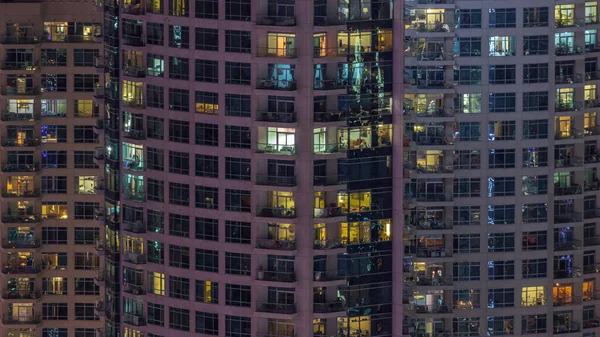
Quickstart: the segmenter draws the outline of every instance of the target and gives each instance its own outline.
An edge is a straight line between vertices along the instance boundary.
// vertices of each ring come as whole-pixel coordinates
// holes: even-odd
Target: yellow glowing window
[[[532,306],[536,306],[545,305],[546,301],[545,286],[531,286],[529,287],[522,287],[522,292],[521,296],[522,300],[522,306],[527,307]]]
[[[148,275],[148,281],[150,292],[157,295],[164,295],[165,293],[165,276],[163,273],[151,272]]]
[[[144,335],[145,334],[141,331],[132,329],[125,327],[124,330],[124,337],[143,337]]]
[[[295,55],[295,34],[277,33],[268,33],[267,39],[268,47],[268,55],[275,56],[286,57],[290,57]]]
[[[195,111],[198,113],[214,114],[218,114],[218,112],[219,106],[217,102],[216,104],[210,103],[197,103],[199,102],[195,103]]]
[[[124,252],[129,252],[137,254],[143,254],[144,250],[144,248],[143,239],[128,236],[124,236],[123,238]]]
[[[587,101],[592,101],[597,99],[596,91],[597,87],[595,84],[591,84],[589,85],[585,85],[584,90],[584,99]]]

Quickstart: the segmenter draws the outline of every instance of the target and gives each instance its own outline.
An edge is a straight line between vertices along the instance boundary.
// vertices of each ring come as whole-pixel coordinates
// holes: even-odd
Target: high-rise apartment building
[[[1,315],[0,336],[13,337],[102,337],[104,312],[103,291],[95,278],[102,263],[102,216],[103,194],[102,171],[94,160],[95,149],[105,141],[94,130],[100,110],[91,97],[103,79],[94,67],[94,58],[102,54],[101,21],[90,2],[20,1],[0,1],[0,209],[1,215],[0,244],[0,309]]]
[[[600,195],[598,146],[600,131],[598,126],[600,73],[598,66],[600,55],[598,1],[516,1],[416,0],[405,3],[406,50],[404,77],[404,210],[406,226],[405,237],[405,332],[420,337],[526,335],[594,336],[600,334],[600,260],[598,256],[600,245]]]
[[[314,0],[128,0],[97,3],[98,10],[104,12],[104,55],[97,61],[106,68],[104,93],[97,96],[104,106],[106,262],[106,337],[124,336],[171,337],[179,334],[240,337],[401,336],[402,314],[402,259],[392,259],[402,242],[400,215],[402,211],[401,192],[401,164],[395,181],[391,163],[402,158],[401,133],[402,82],[394,83],[394,71],[402,71],[402,6],[400,1]],[[399,292],[392,292],[392,283],[396,281]]]

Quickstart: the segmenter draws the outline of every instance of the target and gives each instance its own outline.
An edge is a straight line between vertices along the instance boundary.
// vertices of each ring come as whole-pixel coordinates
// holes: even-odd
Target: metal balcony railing
[[[294,314],[296,311],[296,304],[270,303],[272,302],[257,302],[257,312],[265,312],[281,314]]]
[[[291,240],[281,240],[261,238],[256,238],[256,247],[261,249],[284,250],[290,251],[296,249],[295,241]]]

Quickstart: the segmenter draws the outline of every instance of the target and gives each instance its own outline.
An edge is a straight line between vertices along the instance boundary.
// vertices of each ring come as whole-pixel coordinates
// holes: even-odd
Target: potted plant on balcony
[[[258,280],[263,280],[264,278],[264,272],[262,264],[261,266],[260,264],[257,270],[257,276]]]

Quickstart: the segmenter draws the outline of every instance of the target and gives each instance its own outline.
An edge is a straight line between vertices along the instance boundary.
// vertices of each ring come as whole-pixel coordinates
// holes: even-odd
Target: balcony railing
[[[124,33],[122,37],[124,39],[122,40],[124,45],[137,46],[145,46],[146,42],[144,35],[126,35]]]
[[[442,33],[444,33],[453,32],[453,28],[451,25],[444,23],[416,23],[416,22],[411,25],[411,28],[416,30],[418,32]]]
[[[555,76],[555,84],[567,84],[582,83],[585,77],[581,74],[572,74],[570,75],[563,75]]]
[[[553,306],[556,307],[563,306],[580,305],[582,302],[582,298],[579,296],[572,296],[570,297],[564,297],[554,298],[553,301]]]
[[[282,80],[262,79],[258,79],[257,84],[257,89],[274,90],[288,91],[292,91],[296,90],[296,80]]]
[[[24,139],[7,138],[3,138],[2,141],[2,145],[6,147],[34,147],[39,145],[40,144],[40,140],[36,138]]]
[[[443,202],[452,201],[453,199],[453,194],[451,193],[430,193],[432,194],[418,195],[417,195],[415,199],[419,202]]]
[[[553,328],[554,332],[554,334],[563,334],[579,332],[581,329],[581,325],[577,322],[573,321],[571,321],[568,323],[557,325],[556,322]]]
[[[257,216],[263,217],[274,218],[296,218],[296,213],[295,208],[275,207],[260,207],[260,205],[257,209]]]
[[[40,88],[38,87],[29,87],[21,88],[19,87],[3,86],[1,92],[3,95],[12,96],[32,96],[39,95],[40,93]]]
[[[34,189],[32,190],[5,190],[2,194],[3,197],[8,198],[35,198],[40,196],[40,190],[38,189]]]
[[[582,166],[583,164],[583,158],[579,157],[568,157],[560,159],[555,159],[555,168],[562,168],[575,167]]]
[[[295,58],[297,57],[296,48],[259,48],[258,47],[256,56],[259,57],[264,57],[285,58]]]
[[[417,248],[417,249],[416,257],[427,258],[452,257],[452,249],[446,248]]]
[[[36,274],[40,272],[40,271],[39,267],[33,266],[6,266],[2,269],[4,274],[18,274],[16,275],[23,274]]]
[[[554,222],[557,223],[564,223],[581,222],[582,220],[582,213],[578,212],[572,212],[574,213],[562,214],[554,215]]]
[[[265,122],[282,123],[296,123],[296,112],[279,112],[257,111],[257,121]]]
[[[275,26],[295,26],[296,24],[296,17],[294,16],[277,16],[271,15],[269,16],[257,16],[256,20],[256,24],[258,25]]]
[[[593,317],[595,318],[590,318],[586,320],[583,321],[583,329],[589,329],[596,328],[600,327],[600,317]]]
[[[124,190],[122,194],[125,200],[129,201],[138,202],[144,202],[145,200],[145,193],[142,191],[138,191]]]
[[[324,240],[315,240],[314,243],[313,249],[318,250],[325,250],[343,248],[346,246],[345,241],[341,239],[328,239]]]
[[[408,227],[412,229],[413,228],[416,230],[424,230],[428,231],[433,230],[449,230],[453,228],[453,226],[451,223],[447,223],[443,221],[436,221],[422,220],[420,221],[409,224],[408,223]]]
[[[37,62],[23,62],[7,61],[3,61],[0,65],[0,69],[5,70],[24,70],[28,71],[35,70],[38,66]]]
[[[322,48],[314,47],[313,57],[317,58],[336,57],[345,57],[348,55],[348,51],[343,48],[336,47],[332,48]]]
[[[3,112],[1,116],[1,120],[4,121],[28,121],[36,119],[40,119],[35,117],[38,117],[32,113],[25,113],[19,112],[21,113],[13,112]]]
[[[292,155],[296,153],[296,146],[294,145],[283,145],[263,143],[258,143],[257,146],[257,151],[261,153],[276,154],[288,155]]]
[[[554,194],[558,196],[574,195],[582,193],[581,186],[576,184],[575,185],[569,186],[565,186],[555,187],[554,190]]]
[[[339,81],[334,79],[327,79],[323,80],[315,80],[313,83],[313,89],[316,90],[333,90],[342,89],[346,87],[347,86],[343,84]]]
[[[554,279],[577,278],[583,276],[583,272],[581,268],[573,267],[572,268],[560,270],[554,270]]]
[[[143,284],[141,284],[125,283],[123,291],[134,295],[142,295],[146,293],[146,291]]]
[[[345,120],[345,115],[341,112],[314,112],[313,114],[313,118],[314,122],[318,123],[335,122]]]
[[[585,19],[583,18],[557,18],[555,21],[555,28],[559,28],[578,27],[583,27],[585,24]]]
[[[145,133],[144,130],[140,130],[130,129],[126,131],[123,131],[123,137],[126,138],[137,140],[141,140],[146,139]]]
[[[289,187],[296,186],[296,176],[282,176],[262,175],[257,175],[256,179],[257,185],[276,186]]]
[[[296,249],[295,241],[291,240],[280,240],[272,239],[256,238],[256,247],[261,249],[284,250],[290,251]]]
[[[2,44],[35,44],[40,42],[40,41],[39,37],[35,36],[18,36],[2,35],[0,38]]]
[[[570,45],[568,46],[556,46],[555,49],[555,55],[558,56],[567,56],[578,55],[582,54],[584,50],[583,46],[575,45]]]
[[[145,11],[145,9],[140,2],[139,4],[131,5],[124,5],[122,8],[123,13],[133,15],[143,15]]]
[[[347,177],[342,175],[338,176],[328,176],[314,175],[313,178],[313,186],[330,186],[343,184],[347,182]]]
[[[127,76],[138,78],[144,78],[146,75],[146,69],[142,67],[126,66],[125,66],[123,70],[123,74]]]
[[[141,220],[126,220],[124,218],[122,222],[123,230],[133,233],[144,233],[146,232],[146,228],[144,224]]]
[[[323,208],[314,208],[313,211],[313,217],[316,218],[326,218],[343,216],[347,214],[346,210],[340,207],[335,205],[335,203],[329,207]]]
[[[146,262],[146,258],[145,254],[136,253],[130,252],[124,252],[123,257],[124,257],[124,261],[135,264],[145,264]]]
[[[283,282],[288,283],[296,281],[296,277],[295,272],[282,272],[263,270],[257,269],[257,279],[260,280],[276,282]]]
[[[294,304],[285,304],[265,302],[257,302],[257,311],[260,312],[265,312],[283,314],[294,314],[296,311],[296,305]]]
[[[37,315],[26,316],[6,315],[4,315],[1,323],[13,325],[20,324],[30,325],[33,324],[40,324],[41,322],[41,316]]]
[[[584,238],[584,247],[586,247],[600,245],[600,236],[596,235],[597,236],[588,237]]]
[[[340,301],[332,301],[334,302],[320,303],[313,303],[313,312],[318,313],[329,313],[345,311],[346,309],[346,305],[344,302]]]
[[[123,313],[123,319],[124,323],[136,326],[145,326],[146,324],[145,315],[142,313]]]
[[[5,299],[28,300],[26,299],[37,299],[41,298],[41,293],[39,292],[34,291],[16,290],[9,290],[5,289],[2,293],[2,298]]]
[[[409,277],[409,281],[414,280],[415,284],[419,286],[452,286],[453,284],[453,279],[450,277],[432,277],[434,278],[426,277],[417,277],[419,278],[410,279]]]
[[[585,274],[589,274],[600,273],[600,263],[596,263],[592,264],[587,264],[583,266],[583,273]]]
[[[415,305],[414,308],[416,314],[420,314],[435,313],[439,314],[444,313],[452,313],[452,306],[443,304],[441,305],[438,304],[434,305]]]
[[[39,214],[35,214],[15,215],[11,213],[13,212],[5,212],[2,218],[2,222],[7,223],[35,223],[40,222],[40,218]]]
[[[579,111],[584,110],[585,104],[583,101],[557,101],[555,104],[555,112]]]
[[[584,210],[584,219],[600,218],[600,208],[595,208],[597,209],[592,209]]]
[[[36,248],[40,246],[40,244],[39,240],[31,239],[4,239],[2,242],[2,247],[6,249],[15,248],[20,248],[27,249]]]

